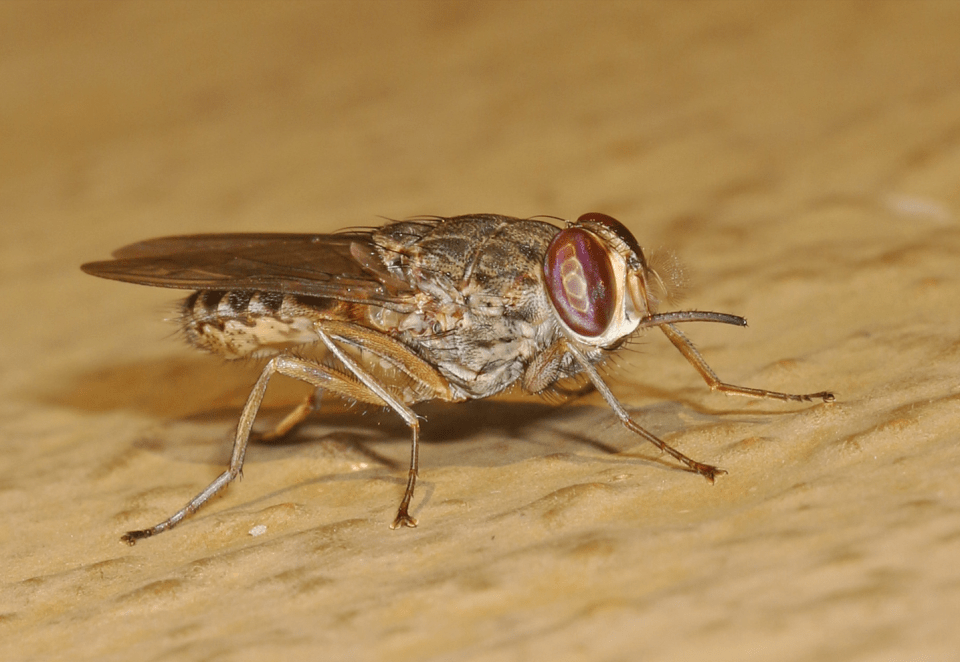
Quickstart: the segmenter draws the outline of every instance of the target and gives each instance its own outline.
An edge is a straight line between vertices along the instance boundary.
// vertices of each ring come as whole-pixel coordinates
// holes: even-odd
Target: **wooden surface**
[[[956,660],[960,611],[960,266],[960,5],[953,3],[164,3],[0,3],[0,293],[4,310],[0,362],[0,658],[4,660],[789,660]],[[835,389],[835,405],[792,406],[712,395],[678,353],[653,331],[632,344],[609,374],[614,390],[642,423],[688,454],[729,470],[714,486],[678,468],[623,429],[596,395],[561,408],[537,400],[426,407],[416,531],[388,529],[402,489],[408,442],[404,425],[389,414],[332,409],[285,443],[252,447],[243,480],[180,528],[130,548],[118,536],[170,514],[223,469],[237,415],[258,369],[199,355],[182,345],[171,322],[177,293],[96,280],[77,267],[135,239],[174,233],[230,231],[321,231],[413,215],[482,212],[521,216],[604,211],[623,220],[646,248],[670,248],[689,268],[690,284],[679,307],[742,313],[750,328],[687,327],[720,376],[740,384],[796,391]],[[277,379],[262,421],[276,420],[304,391]]]

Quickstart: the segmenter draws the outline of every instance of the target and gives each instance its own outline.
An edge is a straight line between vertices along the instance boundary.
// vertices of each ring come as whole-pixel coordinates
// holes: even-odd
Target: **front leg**
[[[748,397],[772,399],[784,401],[806,401],[821,400],[825,402],[834,402],[835,396],[830,392],[819,392],[807,394],[792,394],[748,387],[739,386],[722,382],[693,345],[679,329],[674,324],[665,324],[658,326],[671,342],[701,375],[711,390],[717,390],[728,394]]]
[[[575,346],[573,342],[565,341],[566,348],[574,357],[593,385],[606,401],[625,427],[670,455],[693,471],[703,476],[712,483],[717,475],[728,472],[715,466],[699,462],[687,456],[671,446],[635,422],[623,406],[616,398],[593,365],[580,349]]]

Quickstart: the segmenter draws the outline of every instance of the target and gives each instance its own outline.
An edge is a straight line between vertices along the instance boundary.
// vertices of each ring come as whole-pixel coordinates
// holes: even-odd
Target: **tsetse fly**
[[[276,426],[268,437],[282,436],[312,413],[324,391],[357,401],[391,408],[409,425],[412,440],[408,480],[392,528],[417,525],[409,510],[417,478],[420,422],[411,405],[428,400],[458,402],[492,396],[517,383],[527,393],[542,394],[576,378],[599,391],[623,425],[711,482],[725,470],[689,458],[637,424],[598,373],[598,366],[640,330],[658,327],[712,388],[729,394],[786,401],[833,401],[832,393],[790,394],[723,383],[676,325],[696,321],[746,325],[744,318],[722,313],[694,311],[657,312],[662,279],[648,265],[640,245],[625,225],[603,213],[587,213],[561,227],[549,221],[488,214],[419,218],[387,223],[381,227],[328,234],[206,234],[150,239],[116,250],[113,260],[84,264],[82,270],[92,275],[132,283],[194,291],[182,304],[181,325],[189,344],[225,358],[269,357],[241,412],[228,469],[172,516],[151,528],[127,532],[121,539],[129,544],[172,528],[239,476],[252,427],[270,378],[276,373],[306,382],[316,390]],[[323,349],[323,360],[303,358],[293,351],[309,344]]]

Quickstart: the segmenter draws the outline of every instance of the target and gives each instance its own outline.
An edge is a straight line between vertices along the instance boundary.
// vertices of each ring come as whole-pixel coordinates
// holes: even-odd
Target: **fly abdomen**
[[[315,316],[309,315],[314,309],[303,304],[300,297],[273,292],[229,291],[197,291],[184,301],[181,319],[183,331],[189,343],[198,348],[229,359],[270,356],[290,347],[315,342],[319,339],[314,329]]]

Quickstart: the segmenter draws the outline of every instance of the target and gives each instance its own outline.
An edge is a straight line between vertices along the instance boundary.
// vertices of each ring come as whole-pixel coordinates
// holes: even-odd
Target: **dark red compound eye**
[[[596,236],[582,229],[573,227],[560,231],[549,245],[544,260],[544,270],[547,290],[556,311],[569,328],[579,335],[592,338],[602,335],[609,325],[614,315],[616,299],[614,271],[608,255],[608,250]]]

